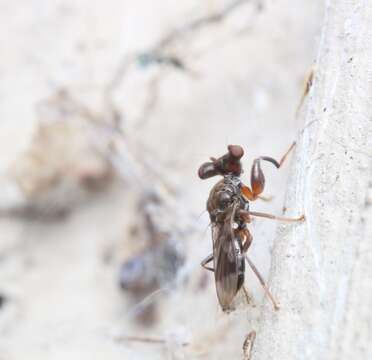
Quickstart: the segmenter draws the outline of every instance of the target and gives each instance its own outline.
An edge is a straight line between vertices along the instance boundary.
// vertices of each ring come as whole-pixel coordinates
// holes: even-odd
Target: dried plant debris
[[[230,15],[240,7],[245,4],[252,3],[252,0],[234,0],[229,3],[219,10],[213,13],[195,19],[175,29],[164,36],[153,48],[152,53],[160,53],[160,50],[166,49],[179,40],[187,35],[197,33],[207,27],[213,24],[219,23],[223,21]],[[257,10],[262,10],[260,0],[257,4]]]
[[[117,90],[123,87],[126,82],[130,82],[131,77],[138,69],[143,70],[147,70],[151,67],[157,67],[155,72],[148,71],[149,75],[147,81],[143,79],[145,83],[143,106],[143,111],[135,116],[138,128],[144,125],[155,108],[158,102],[161,82],[163,82],[170,70],[178,71],[187,75],[191,78],[198,78],[200,74],[189,65],[190,60],[199,57],[190,48],[192,46],[185,46],[186,39],[194,39],[199,38],[203,31],[214,25],[222,23],[244,6],[250,4],[255,15],[263,10],[263,0],[232,0],[216,11],[197,17],[180,25],[164,34],[156,43],[148,48],[141,51],[126,54],[119,63],[116,70],[107,85],[104,91],[104,96],[107,102],[112,108],[116,107],[114,103],[114,96]],[[130,113],[126,107],[125,114]],[[138,101],[138,95],[136,95],[136,101]],[[130,91],[126,91],[127,96]]]
[[[309,94],[310,90],[313,85],[316,68],[313,64],[307,72],[305,77],[303,81],[302,92],[301,97],[296,109],[295,117],[298,118],[301,109],[308,94]]]
[[[131,336],[127,335],[129,336],[119,336],[114,340],[119,341],[123,341],[136,343],[136,342],[140,343],[157,344],[163,345],[170,341],[168,339],[160,338],[145,337],[135,336]],[[179,345],[180,345],[184,347],[189,345],[189,342],[185,341],[181,341]]]
[[[157,245],[151,246],[130,258],[122,264],[120,271],[120,286],[129,296],[133,305],[137,305],[133,314],[135,319],[140,322],[148,325],[154,323],[157,317],[155,301],[149,298],[148,301],[142,302],[142,300],[147,298],[150,294],[155,294],[159,289],[168,290],[177,282],[177,276],[180,269],[184,262],[184,254],[177,241],[173,239],[167,239]]]
[[[118,81],[120,82],[124,76],[128,67],[131,62],[135,61],[141,66],[145,67],[153,64],[169,66],[179,70],[188,70],[182,58],[172,52],[172,46],[178,43],[187,36],[194,35],[198,35],[200,31],[212,25],[223,21],[242,6],[254,2],[251,0],[234,0],[229,3],[220,9],[210,14],[196,18],[168,32],[152,47],[133,56],[127,57],[121,63],[111,85],[111,87],[116,87]],[[261,1],[256,1],[256,7],[257,11],[262,11],[263,6]]]
[[[252,330],[246,337],[244,342],[243,345],[243,360],[251,360],[252,358],[252,351],[253,347],[256,337],[256,331]]]
[[[17,195],[13,204],[8,201],[9,212],[33,218],[37,217],[48,218],[65,214],[92,193],[106,188],[112,181],[114,172],[105,152],[109,151],[109,139],[99,134],[95,123],[90,120],[88,111],[84,112],[75,102],[64,93],[60,93],[43,104],[39,122],[29,148],[17,158],[10,168],[8,175],[9,186]],[[5,204],[0,204],[0,208],[6,213]]]
[[[125,261],[121,267],[120,274],[120,284],[121,288],[141,297],[145,296],[156,290],[164,285],[168,285],[175,281],[177,273],[184,262],[184,255],[179,240],[168,238],[155,245],[152,245]]]
[[[185,237],[189,235],[190,229],[181,227],[177,222],[177,210],[173,209],[168,202],[157,194],[153,193],[144,195],[140,201],[138,212],[139,219],[136,225],[136,230],[131,232],[131,238],[127,239],[127,243],[141,243],[141,249],[125,260],[120,269],[119,280],[120,286],[129,297],[135,307],[137,304],[135,318],[141,322],[148,325],[154,322],[156,318],[156,309],[154,300],[142,302],[142,300],[159,291],[166,291],[172,289],[182,278],[182,272],[180,271],[185,262],[185,256],[184,241]]]
[[[139,349],[143,349],[145,345],[151,347],[151,350],[156,352],[161,351],[163,358],[176,360],[179,359],[185,359],[189,358],[191,341],[191,334],[183,328],[177,328],[171,331],[161,332],[161,335],[157,332],[156,336],[147,336],[142,334],[136,335],[129,335],[123,334],[114,338],[115,342],[124,343],[126,347],[133,347],[137,346]]]

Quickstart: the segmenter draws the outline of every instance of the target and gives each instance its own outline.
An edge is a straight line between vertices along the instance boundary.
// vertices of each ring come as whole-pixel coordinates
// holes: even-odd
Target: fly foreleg
[[[294,141],[287,151],[282,157],[279,162],[272,157],[262,156],[254,160],[251,170],[251,189],[246,186],[246,189],[242,189],[243,194],[247,196],[248,199],[252,201],[257,199],[264,190],[265,184],[265,177],[263,172],[261,168],[261,160],[267,161],[272,163],[276,168],[280,168],[295,145]]]
[[[211,254],[208,256],[203,260],[202,259],[201,265],[203,268],[209,271],[210,271],[214,272],[214,268],[212,268],[206,265],[209,263],[213,260],[214,257],[213,254]]]

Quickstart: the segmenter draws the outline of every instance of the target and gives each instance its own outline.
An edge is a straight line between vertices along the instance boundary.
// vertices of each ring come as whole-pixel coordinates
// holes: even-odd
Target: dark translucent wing
[[[235,212],[235,205],[229,209],[224,223],[213,224],[212,230],[214,254],[214,262],[215,276],[217,296],[220,304],[223,310],[227,310],[231,308],[233,300],[242,284],[244,277],[244,259],[241,253],[240,244],[234,233],[232,220]]]

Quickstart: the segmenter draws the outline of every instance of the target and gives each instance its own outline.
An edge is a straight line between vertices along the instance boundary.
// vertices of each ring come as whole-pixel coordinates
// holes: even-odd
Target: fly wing
[[[224,223],[213,224],[212,230],[214,254],[214,262],[216,289],[219,302],[223,310],[229,310],[236,295],[242,284],[244,277],[244,260],[241,254],[241,251],[239,243],[235,237],[232,220],[235,213],[235,205],[229,211],[224,222]]]

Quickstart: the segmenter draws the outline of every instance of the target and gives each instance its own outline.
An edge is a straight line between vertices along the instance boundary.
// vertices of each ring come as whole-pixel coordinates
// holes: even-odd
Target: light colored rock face
[[[1,3],[0,60],[0,119],[0,164],[3,193],[0,197],[0,210],[23,205],[30,193],[40,206],[55,205],[55,176],[67,181],[60,204],[73,203],[71,215],[63,220],[46,221],[42,217],[32,221],[23,217],[5,217],[1,218],[0,257],[0,293],[9,299],[0,310],[0,354],[7,359],[82,359],[189,359],[194,358],[213,359],[240,358],[245,335],[258,327],[259,306],[263,295],[256,279],[248,272],[246,284],[258,307],[239,306],[235,312],[225,316],[219,309],[213,282],[213,275],[202,270],[199,264],[212,250],[207,215],[202,213],[209,191],[217,179],[201,181],[197,177],[197,167],[211,156],[223,155],[229,143],[242,145],[245,150],[243,179],[248,182],[251,161],[258,155],[267,155],[279,158],[296,136],[296,131],[302,127],[303,119],[294,120],[296,106],[301,96],[303,77],[315,59],[323,15],[323,1],[248,1],[235,1],[235,9],[223,1],[156,1],[115,1],[8,2]],[[170,289],[165,285],[144,303],[157,302],[157,321],[151,326],[144,326],[135,321],[139,300],[118,288],[120,265],[151,242],[144,215],[137,202],[143,202],[145,192],[159,207],[159,211],[150,213],[159,225],[155,233],[180,243],[186,257],[185,265],[177,275],[177,284]],[[19,163],[21,154],[29,154],[41,121],[51,120],[40,117],[39,104],[62,90],[86,107],[98,122],[80,127],[81,113],[76,124],[69,115],[59,131],[50,130],[53,146],[37,145],[36,157],[44,159],[39,170],[27,171],[30,160]],[[249,254],[266,278],[271,261],[270,250],[277,225],[267,220],[256,220],[251,226],[254,239]],[[289,164],[279,171],[265,164],[266,194],[276,196],[270,204],[259,202],[251,205],[254,210],[281,213]],[[106,192],[81,194],[80,175],[98,175],[105,179],[113,167],[124,183],[113,182]],[[119,342],[115,339],[123,335],[139,335],[168,340],[165,345]],[[219,12],[226,10],[222,20],[208,23],[192,21]],[[57,146],[59,135],[72,134],[70,147]],[[159,41],[178,28],[184,30],[160,46]],[[32,180],[47,179],[48,195]],[[113,124],[118,113],[123,136]],[[161,205],[151,198],[154,193],[162,199]],[[151,53],[155,46],[162,52]],[[190,346],[179,346],[183,342],[189,342]]]
[[[370,359],[372,355],[371,338],[372,321],[371,314],[372,299],[370,290],[371,274],[370,242],[371,236],[371,203],[370,192],[372,175],[371,148],[372,125],[371,118],[371,74],[370,61],[372,54],[370,20],[372,13],[371,4],[354,1],[328,1],[326,17],[317,63],[317,70],[305,117],[307,127],[299,139],[297,155],[290,182],[287,203],[289,208],[305,212],[307,219],[305,224],[294,228],[286,227],[281,228],[274,248],[271,276],[274,291],[282,301],[283,311],[275,316],[264,310],[255,351],[257,359],[350,359]]]

